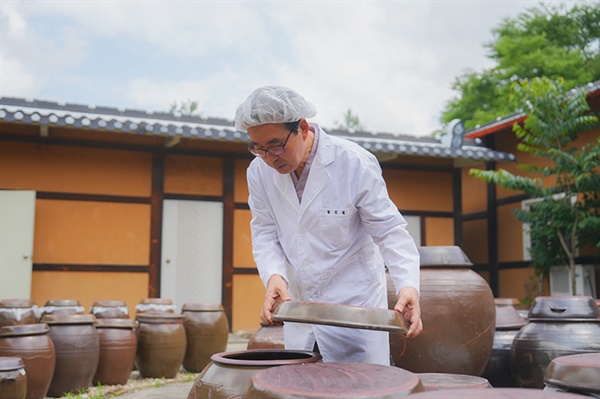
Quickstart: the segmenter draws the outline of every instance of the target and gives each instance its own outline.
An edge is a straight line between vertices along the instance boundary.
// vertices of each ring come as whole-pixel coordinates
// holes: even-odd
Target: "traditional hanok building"
[[[264,291],[252,257],[245,171],[253,157],[247,152],[247,134],[235,130],[232,121],[164,113],[4,97],[0,99],[0,149],[1,253],[0,298],[31,297],[40,307],[49,299],[78,299],[87,310],[95,300],[110,299],[125,300],[133,314],[136,303],[147,297],[172,298],[178,307],[187,302],[221,302],[235,331],[257,329]],[[354,141],[376,155],[380,161],[391,198],[408,221],[410,232],[420,246],[460,245],[492,287],[497,296],[524,297],[524,287],[515,277],[526,280],[532,273],[526,262],[513,259],[515,243],[505,243],[503,223],[506,203],[501,193],[467,176],[471,167],[491,167],[495,165],[516,165],[514,138],[504,145],[489,141],[490,134],[484,134],[485,146],[469,138],[455,148],[435,139],[325,129],[330,133]],[[517,229],[517,221],[505,222]]]

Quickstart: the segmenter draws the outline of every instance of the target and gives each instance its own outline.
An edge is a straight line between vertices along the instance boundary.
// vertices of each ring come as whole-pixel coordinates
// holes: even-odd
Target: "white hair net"
[[[242,131],[254,126],[272,123],[284,123],[295,122],[302,118],[310,118],[315,116],[317,112],[315,106],[311,103],[307,101],[299,94],[290,88],[278,86],[264,86],[254,90],[242,104],[236,109],[235,124],[235,128]]]

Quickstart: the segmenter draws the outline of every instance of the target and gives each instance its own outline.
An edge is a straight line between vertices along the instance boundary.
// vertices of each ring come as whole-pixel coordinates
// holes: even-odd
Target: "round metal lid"
[[[546,320],[557,321],[584,321],[589,322],[598,321],[598,308],[592,298],[588,296],[539,296],[533,302],[528,314],[529,321],[542,321]]]
[[[406,334],[408,330],[406,322],[402,314],[393,310],[317,302],[293,301],[288,301],[280,304],[273,315],[272,320],[277,321],[327,325],[352,328],[398,332],[402,334]]]
[[[24,368],[25,367],[23,362],[21,358],[19,357],[0,357],[0,371],[12,371]]]
[[[37,323],[35,324],[29,324],[9,326],[5,326],[0,328],[0,337],[26,336],[31,335],[41,335],[46,333],[50,330],[48,324],[44,323]]]
[[[580,354],[563,356],[553,359],[548,366],[545,373],[544,380],[546,384],[578,391],[600,393],[600,353],[587,353],[585,354]]]

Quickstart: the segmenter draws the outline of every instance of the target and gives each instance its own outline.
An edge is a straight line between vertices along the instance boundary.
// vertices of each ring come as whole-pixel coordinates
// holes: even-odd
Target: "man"
[[[405,228],[406,223],[389,197],[379,164],[375,156],[352,142],[328,135],[316,124],[306,121],[317,113],[315,107],[295,91],[285,87],[268,86],[257,89],[237,108],[235,122],[237,130],[247,130],[250,140],[248,150],[257,157],[248,168],[249,205],[252,213],[251,225],[253,253],[266,293],[260,320],[270,325],[273,312],[282,301],[297,300],[387,308],[385,269],[386,264],[397,289],[396,311],[403,313],[410,325],[407,337],[417,336],[422,330],[419,301],[419,255],[414,242]],[[285,349],[312,350],[317,346],[325,361],[361,362],[390,365],[388,332],[285,322],[284,327]]]

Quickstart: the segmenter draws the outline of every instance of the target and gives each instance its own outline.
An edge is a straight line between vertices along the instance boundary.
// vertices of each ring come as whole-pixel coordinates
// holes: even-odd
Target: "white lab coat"
[[[352,142],[328,135],[315,124],[310,125],[319,131],[318,147],[300,203],[290,174],[281,175],[259,158],[252,161],[247,171],[247,176],[250,195],[249,204],[252,214],[251,224],[253,253],[261,278],[266,287],[272,274],[280,274],[288,281],[291,298],[298,300],[387,308],[385,262],[398,292],[404,285],[419,288],[419,255],[414,241],[405,229],[406,223],[389,197],[379,164],[375,156]],[[388,332],[286,322],[284,326],[285,349],[312,350],[316,339],[324,361],[360,362],[390,365]]]

